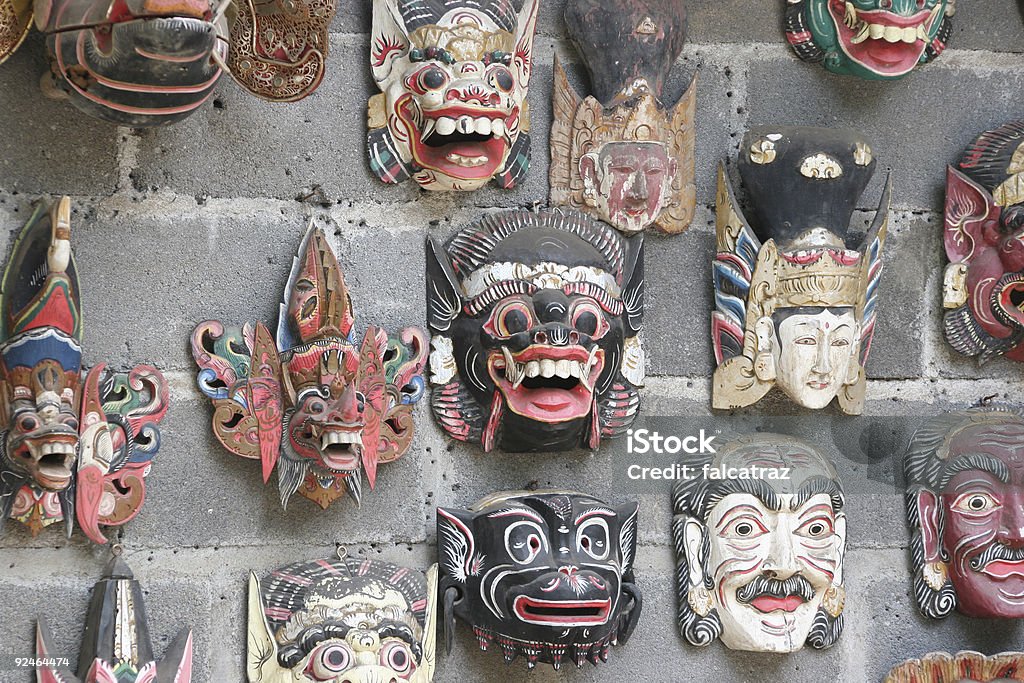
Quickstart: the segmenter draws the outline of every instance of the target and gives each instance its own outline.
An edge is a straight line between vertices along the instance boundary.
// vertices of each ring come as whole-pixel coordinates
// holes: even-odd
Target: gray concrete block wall
[[[281,512],[275,486],[263,487],[257,465],[221,450],[208,430],[210,410],[196,390],[187,337],[195,323],[205,318],[272,323],[293,251],[310,217],[327,226],[354,298],[358,326],[424,324],[422,243],[428,234],[444,238],[486,210],[545,201],[552,57],[559,53],[578,84],[580,71],[561,22],[562,0],[543,0],[530,98],[534,165],[525,183],[513,191],[490,189],[467,195],[426,194],[412,186],[384,187],[369,175],[364,155],[365,101],[374,92],[367,65],[369,1],[344,1],[332,31],[328,75],[318,93],[297,105],[269,105],[244,94],[226,77],[201,111],[175,127],[141,132],[95,122],[41,96],[42,42],[36,35],[0,71],[0,239],[4,252],[39,194],[74,196],[74,243],[82,280],[87,364],[104,361],[121,370],[141,361],[155,362],[171,380],[172,403],[143,512],[118,536],[145,587],[156,649],[160,653],[182,624],[196,629],[196,682],[231,683],[243,680],[246,572],[331,554],[339,542],[351,552],[424,567],[433,557],[435,505],[465,505],[498,488],[577,486],[616,501],[629,494],[620,483],[626,462],[620,448],[546,456],[481,453],[447,440],[432,422],[425,401],[417,409],[418,437],[405,458],[381,468],[376,491],[366,493],[361,510],[342,499],[325,512],[299,497]],[[923,415],[974,404],[987,397],[1015,404],[1024,401],[1024,367],[1001,360],[979,367],[946,348],[940,330],[942,169],[981,130],[1022,114],[1024,22],[1013,0],[962,0],[949,49],[939,60],[897,83],[868,83],[837,77],[793,58],[780,31],[783,1],[690,0],[690,39],[668,91],[680,93],[689,74],[699,69],[697,215],[690,232],[673,238],[651,236],[647,251],[648,297],[646,415],[707,419],[713,360],[706,331],[711,300],[709,260],[714,247],[714,169],[721,157],[733,157],[747,125],[773,123],[856,127],[871,140],[881,169],[892,168],[896,190],[866,413],[883,419],[874,461],[839,460],[850,493],[847,630],[832,650],[773,657],[684,645],[674,628],[675,597],[667,489],[652,486],[635,492],[642,504],[638,579],[647,599],[637,634],[602,667],[527,674],[519,662],[507,670],[497,654],[479,652],[461,625],[453,654],[439,657],[437,681],[681,681],[877,683],[896,661],[938,649],[997,651],[1024,646],[1022,625],[954,617],[942,622],[925,621],[911,604],[902,498],[893,482],[910,424]],[[0,546],[0,683],[32,681],[31,672],[8,667],[13,656],[30,656],[36,615],[49,619],[61,653],[75,659],[90,588],[107,558],[77,533],[69,542],[54,528],[34,539],[12,523]],[[797,413],[788,400],[774,395],[736,419]],[[866,225],[881,190],[881,172],[860,203]],[[838,446],[851,423],[830,411]]]

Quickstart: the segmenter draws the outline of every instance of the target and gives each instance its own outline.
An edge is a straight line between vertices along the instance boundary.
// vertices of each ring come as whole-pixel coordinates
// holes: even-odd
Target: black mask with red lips
[[[499,649],[508,663],[521,654],[531,669],[539,662],[552,664],[557,670],[566,661],[582,666],[584,662],[606,661],[610,646],[625,642],[633,631],[641,611],[642,599],[633,577],[638,513],[637,502],[612,506],[587,495],[563,491],[495,493],[466,510],[438,508],[437,517],[440,591],[444,601],[443,613],[447,644],[450,651],[455,617],[472,625],[481,650]]]

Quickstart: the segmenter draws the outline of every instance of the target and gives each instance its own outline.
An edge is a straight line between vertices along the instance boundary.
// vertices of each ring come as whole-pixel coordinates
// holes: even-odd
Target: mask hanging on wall
[[[842,633],[845,596],[843,577],[846,535],[843,489],[834,468],[822,454],[808,444],[788,436],[764,433],[729,441],[706,465],[721,473],[732,467],[739,473],[759,466],[770,473],[762,477],[734,478],[700,476],[677,483],[673,490],[673,537],[676,545],[680,628],[684,637],[693,645],[704,646],[719,638],[731,649],[765,652],[793,652],[807,644],[817,649],[831,647]],[[772,479],[771,472],[790,475]]]
[[[75,516],[83,532],[97,544],[107,542],[99,527],[123,525],[137,515],[145,499],[145,480],[160,443],[158,424],[168,409],[168,384],[156,368],[140,364],[127,373],[112,373],[101,363],[84,374],[81,363],[82,322],[77,271],[70,243],[70,198],[64,197],[46,211],[41,202],[19,235],[4,273],[0,303],[0,407],[3,452],[0,456],[0,531],[8,517],[25,524],[34,536],[49,525],[63,521],[69,538]]]
[[[1010,652],[987,657],[981,653],[964,651],[954,655],[943,653],[931,653],[920,659],[909,660],[895,667],[887,676],[884,683],[1011,683],[1024,681],[1024,653]]]
[[[862,413],[866,383],[865,366],[875,326],[882,249],[886,235],[891,188],[888,180],[868,235],[857,246],[850,222],[856,203],[874,172],[875,161],[867,144],[851,132],[817,128],[760,127],[747,133],[742,144],[738,167],[759,221],[756,231],[740,210],[724,166],[719,167],[717,205],[717,253],[713,268],[716,308],[712,315],[712,339],[718,366],[714,374],[713,408],[738,408],[758,402],[774,385],[804,408],[821,409],[837,397],[840,409],[849,415]]]
[[[607,225],[574,211],[542,210],[538,212],[512,211],[489,216],[453,236],[446,250],[432,238],[427,243],[427,305],[431,339],[430,370],[434,390],[431,404],[437,421],[453,439],[481,443],[486,453],[498,446],[507,451],[555,451],[579,447],[598,448],[601,439],[621,435],[633,421],[639,408],[638,386],[643,385],[644,359],[638,336],[643,314],[643,237],[624,238]]]
[[[951,19],[955,10],[955,0],[810,0],[787,0],[785,19],[786,38],[798,56],[805,61],[820,63],[830,72],[874,80],[896,79],[905,75],[918,66],[932,61],[944,50],[952,31]]]
[[[1024,593],[1024,511],[1019,502],[1024,494],[1024,416],[1010,411],[981,409],[947,414],[927,420],[913,436],[904,463],[908,488],[906,495],[911,536],[914,594],[919,607],[926,616],[943,619],[955,609],[971,617],[1024,619],[1024,603],[1019,596]]]
[[[218,38],[218,33],[224,33],[212,0],[188,0],[167,4],[128,0],[36,0],[35,20],[37,28],[45,34],[52,77],[44,81],[44,93],[66,100],[89,115],[120,125],[139,127],[166,125],[187,117],[211,96],[220,74],[226,47]]]
[[[276,340],[262,323],[228,328],[218,321],[206,321],[196,326],[191,339],[193,356],[201,370],[197,378],[200,389],[214,403],[213,432],[223,446],[236,455],[261,461],[264,483],[276,465],[282,506],[297,492],[324,508],[347,491],[358,504],[364,475],[372,490],[375,484],[378,465],[395,461],[409,450],[413,436],[413,407],[424,391],[422,372],[427,359],[427,339],[421,328],[409,327],[392,336],[377,327],[369,327],[361,340],[356,336],[351,299],[339,265],[323,231],[311,224],[295,257],[281,304]]]
[[[588,68],[595,95],[581,98],[569,83],[561,64],[555,60],[554,115],[551,132],[550,202],[586,212],[629,234],[649,226],[666,233],[681,233],[692,220],[695,205],[694,158],[695,76],[679,102],[669,109],[661,102],[663,85],[685,42],[686,13],[681,2],[661,0],[633,0],[610,7],[598,0],[574,0],[566,7],[565,18],[569,33]]]
[[[426,190],[476,190],[492,180],[501,188],[513,188],[528,170],[530,154],[529,116],[526,98],[532,67],[532,50],[539,0],[374,0],[370,56],[373,77],[382,93],[370,98],[368,108],[368,146],[371,170],[385,183],[399,183],[411,178]]]
[[[945,338],[960,354],[977,357],[980,364],[1001,355],[1016,361],[1024,360],[1024,180],[1024,122],[1017,121],[981,134],[967,149],[956,166],[947,167],[944,241],[949,263],[945,272],[943,294]]]
[[[193,644],[191,629],[183,628],[166,650],[160,662],[154,658],[144,607],[143,590],[126,563],[117,555],[106,568],[103,578],[94,587],[80,654],[77,677],[65,666],[47,664],[60,660],[49,628],[43,619],[39,620],[36,639],[36,655],[41,663],[37,671],[37,683],[190,683],[192,674]]]
[[[313,92],[323,80],[329,47],[329,28],[337,10],[337,0],[220,0],[228,3],[229,47],[226,68],[239,85],[260,98],[277,102],[289,102],[301,100]]]
[[[247,672],[249,683],[277,683],[343,681],[354,683],[397,681],[404,683],[431,683],[435,666],[435,640],[437,609],[437,566],[432,566],[425,577],[422,572],[381,561],[357,557],[294,563],[274,571],[262,582],[253,572],[249,585],[249,608]]]
[[[637,543],[637,502],[613,507],[587,495],[563,491],[493,493],[467,510],[437,508],[437,533],[443,615],[447,647],[450,652],[456,617],[472,626],[481,650],[500,649],[507,664],[522,655],[531,669],[538,663],[551,663],[556,670],[566,661],[581,667],[585,662],[607,661],[611,645],[624,644],[632,634],[640,615],[643,600],[632,575]]]

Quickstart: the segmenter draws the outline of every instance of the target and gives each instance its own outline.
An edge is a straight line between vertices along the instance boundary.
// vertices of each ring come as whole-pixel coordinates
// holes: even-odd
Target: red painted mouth
[[[777,611],[793,612],[806,602],[801,596],[791,595],[781,598],[766,595],[753,599],[749,604],[759,611],[766,613]]]
[[[1014,576],[1024,578],[1024,561],[996,560],[987,564],[981,571],[986,574],[1000,580],[1004,580]]]
[[[1024,275],[1014,273],[1001,279],[993,295],[993,299],[999,310],[1001,318],[1011,326],[1015,326],[1019,328],[1024,328]]]
[[[607,622],[611,608],[611,599],[580,601],[552,601],[535,599],[521,594],[513,600],[513,609],[520,620],[531,624],[553,626],[593,626],[602,625]]]
[[[406,128],[414,161],[422,167],[459,180],[485,180],[493,177],[506,159],[510,146],[506,124],[518,115],[514,112],[511,116],[498,109],[457,104],[437,110],[423,112],[419,117],[423,120],[422,129],[416,125],[417,108],[410,95],[405,95],[397,107],[399,119]]]
[[[595,346],[590,351],[579,345],[561,347],[535,344],[514,355],[505,348],[492,352],[488,360],[488,373],[504,396],[509,408],[514,412],[532,420],[548,423],[559,423],[589,416],[594,398],[594,386],[604,367],[604,351]]]
[[[919,62],[931,39],[935,22],[940,21],[942,3],[937,4],[933,10],[923,10],[908,17],[898,15],[886,10],[860,11],[844,0],[831,0],[827,6],[836,28],[841,48],[851,60],[872,71],[887,77],[901,76],[912,70]]]

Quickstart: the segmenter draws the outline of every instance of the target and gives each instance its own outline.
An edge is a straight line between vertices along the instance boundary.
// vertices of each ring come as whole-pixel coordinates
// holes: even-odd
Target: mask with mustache
[[[697,469],[701,471],[704,464],[717,468],[788,468],[789,479],[709,479],[701,477],[679,481],[673,492],[674,506],[673,535],[676,544],[679,585],[679,621],[684,637],[694,645],[706,645],[719,638],[729,648],[765,652],[792,652],[806,643],[816,648],[831,647],[841,634],[844,600],[843,573],[846,533],[843,493],[834,469],[821,453],[802,441],[782,435],[760,434],[731,441]]]
[[[915,597],[923,613],[934,618],[945,617],[955,608],[972,617],[1024,618],[1024,415],[998,409],[950,413],[926,421],[912,438],[904,463],[908,487],[906,495],[910,525]]]

